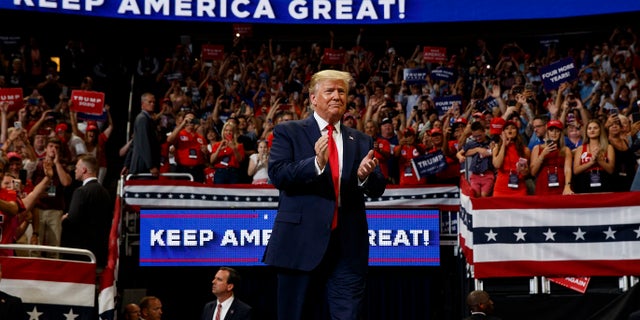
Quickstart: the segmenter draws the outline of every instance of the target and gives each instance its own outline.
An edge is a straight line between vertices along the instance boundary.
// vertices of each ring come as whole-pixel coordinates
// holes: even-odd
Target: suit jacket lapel
[[[321,130],[318,126],[318,125],[313,116],[309,116],[302,122],[305,132],[308,136],[310,140],[314,143],[320,138],[321,134]],[[313,143],[312,145],[312,150],[313,148]]]
[[[347,178],[351,176],[353,165],[356,161],[356,149],[355,144],[357,143],[352,133],[352,129],[345,126],[341,124],[342,137],[343,147],[343,158],[342,167],[343,165],[341,180],[349,179]],[[343,181],[340,185],[347,185]]]

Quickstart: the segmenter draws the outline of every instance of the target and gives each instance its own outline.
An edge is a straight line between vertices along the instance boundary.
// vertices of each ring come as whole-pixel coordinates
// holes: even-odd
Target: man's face
[[[159,299],[155,299],[150,301],[148,308],[146,308],[143,312],[143,318],[146,320],[160,320],[162,316],[162,304],[160,300]]]
[[[79,181],[82,181],[83,176],[86,171],[86,167],[83,162],[84,161],[77,161],[76,165],[75,166],[75,179]]]
[[[480,142],[484,142],[486,137],[484,130],[475,130],[477,131],[472,131],[472,136],[475,141]]]
[[[34,139],[34,148],[37,150],[41,150],[45,148],[46,142],[46,136],[44,135],[39,135],[41,134],[37,135],[36,135]]]
[[[534,131],[538,137],[544,137],[544,136],[546,133],[546,127],[542,120],[538,119],[534,119],[533,123]]]
[[[225,293],[232,290],[233,286],[233,285],[228,284],[229,272],[230,271],[223,270],[219,270],[212,281],[212,293],[217,296]]]
[[[46,149],[46,153],[49,158],[54,158],[58,153],[60,148],[58,144],[54,143],[48,143]]]
[[[341,80],[325,80],[317,85],[317,89],[314,94],[310,95],[312,105],[314,106],[314,111],[324,120],[332,124],[340,120],[346,110],[347,88]]]
[[[153,97],[149,97],[144,101],[143,102],[141,108],[146,111],[150,113],[153,113],[155,110],[155,98]]]
[[[247,128],[247,122],[245,118],[238,118],[238,128],[241,130],[243,130]]]
[[[137,305],[133,304],[130,305],[126,307],[125,319],[130,320],[139,320],[140,318],[140,309]]]
[[[381,134],[386,137],[389,137],[393,135],[393,125],[390,123],[386,123],[381,126]]]

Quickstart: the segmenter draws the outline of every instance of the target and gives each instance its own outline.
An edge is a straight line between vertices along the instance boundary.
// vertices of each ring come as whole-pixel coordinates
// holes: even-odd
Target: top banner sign
[[[640,1],[610,0],[605,7],[601,2],[589,0],[579,2],[567,1],[540,0],[527,4],[527,10],[523,10],[519,2],[458,0],[446,1],[412,0],[112,0],[14,0],[0,2],[0,9],[114,18],[207,22],[250,23],[295,24],[381,24],[484,21],[559,18],[640,11]]]

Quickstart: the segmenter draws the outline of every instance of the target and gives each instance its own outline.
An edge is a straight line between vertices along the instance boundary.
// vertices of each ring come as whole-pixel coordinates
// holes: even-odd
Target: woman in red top
[[[507,121],[500,136],[500,142],[493,147],[492,151],[493,157],[492,161],[494,166],[497,170],[497,174],[494,186],[493,196],[527,196],[527,189],[525,185],[525,179],[529,174],[529,167],[527,162],[530,157],[530,151],[523,141],[522,137],[518,133],[518,129],[516,123],[512,121]]]
[[[214,184],[234,184],[239,182],[240,173],[239,171],[240,163],[243,159],[245,155],[244,146],[238,142],[238,136],[239,134],[236,126],[232,121],[227,121],[222,128],[222,140],[213,145],[210,160],[211,163],[215,169]]]
[[[572,153],[569,147],[564,145],[563,124],[557,120],[552,120],[547,123],[546,140],[544,144],[536,145],[532,150],[530,167],[531,175],[536,176],[536,180],[535,195],[565,195],[574,194],[571,188],[572,168]]]
[[[179,121],[174,129],[167,138],[167,142],[174,146],[174,152],[176,163],[176,172],[191,174],[195,182],[205,183],[205,178],[204,169],[205,169],[207,145],[204,137],[198,133],[196,126],[200,123],[191,110],[177,116]]]
[[[399,185],[415,185],[426,184],[426,177],[419,177],[415,169],[412,164],[412,159],[424,154],[424,148],[416,142],[416,134],[414,128],[408,127],[402,131],[402,135],[400,139],[400,145],[394,147],[393,154],[398,160],[400,171]]]
[[[612,187],[610,181],[610,175],[614,172],[615,158],[614,148],[609,144],[607,136],[601,123],[597,119],[592,119],[587,123],[586,130],[586,135],[583,145],[577,148],[573,157],[573,164],[574,178],[572,183],[575,193],[583,193],[606,192],[612,191]]]

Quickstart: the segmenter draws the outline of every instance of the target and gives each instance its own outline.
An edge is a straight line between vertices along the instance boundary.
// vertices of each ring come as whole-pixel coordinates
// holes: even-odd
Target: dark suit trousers
[[[360,312],[365,289],[365,274],[352,267],[343,253],[340,243],[340,226],[332,232],[329,247],[319,266],[315,269],[309,272],[297,270],[283,269],[278,269],[278,320],[327,319],[327,307],[332,319],[348,320],[346,319],[356,320]]]

